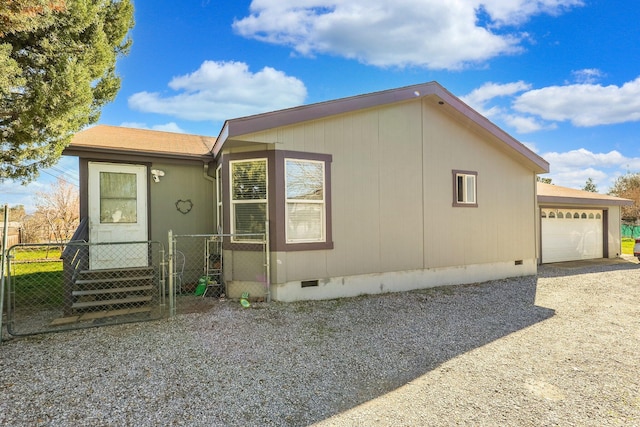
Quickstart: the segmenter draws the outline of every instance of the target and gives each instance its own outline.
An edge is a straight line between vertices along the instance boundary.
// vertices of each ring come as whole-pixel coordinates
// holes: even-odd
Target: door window
[[[137,223],[137,193],[136,174],[132,173],[100,172],[100,223]]]

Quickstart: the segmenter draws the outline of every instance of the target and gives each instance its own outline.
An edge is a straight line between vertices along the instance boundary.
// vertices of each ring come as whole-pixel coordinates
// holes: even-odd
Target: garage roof
[[[632,200],[608,195],[569,188],[545,183],[537,182],[537,199],[539,204],[563,204],[601,206],[628,206],[634,203]]]

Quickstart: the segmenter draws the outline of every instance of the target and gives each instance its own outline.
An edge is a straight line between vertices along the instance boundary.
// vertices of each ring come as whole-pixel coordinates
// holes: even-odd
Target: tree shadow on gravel
[[[537,277],[530,276],[471,285],[450,286],[412,292],[307,303],[293,303],[277,308],[284,311],[276,323],[281,328],[298,328],[300,340],[273,346],[273,351],[282,353],[281,361],[288,365],[292,377],[267,379],[262,384],[271,388],[269,406],[288,409],[278,420],[281,425],[308,425],[325,419],[388,393],[423,375],[451,359],[552,317],[555,311],[535,305]],[[271,318],[273,313],[262,313]],[[276,306],[266,309],[271,312]]]

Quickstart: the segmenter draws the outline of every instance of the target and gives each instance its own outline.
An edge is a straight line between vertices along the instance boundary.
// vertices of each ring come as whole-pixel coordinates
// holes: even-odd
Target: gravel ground
[[[317,302],[256,304],[245,310],[236,302],[219,303],[206,313],[179,316],[173,319],[11,339],[0,344],[0,425],[167,426],[302,426],[314,424],[325,426],[449,426],[453,425],[588,426],[640,426],[640,267],[635,259],[542,265],[537,276],[405,293]]]

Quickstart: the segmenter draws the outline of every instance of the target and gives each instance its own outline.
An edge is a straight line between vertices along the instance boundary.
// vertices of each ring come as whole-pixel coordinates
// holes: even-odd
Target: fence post
[[[2,320],[4,313],[4,304],[5,282],[5,264],[7,251],[6,248],[8,241],[8,204],[4,204],[4,209],[3,235],[2,248],[1,258],[0,275],[0,343],[2,343]]]
[[[174,261],[174,257],[173,234],[171,228],[168,232],[168,277],[169,299],[169,305],[170,317],[174,317],[176,308],[175,307],[174,276],[174,271],[173,267]]]
[[[267,303],[271,303],[270,274],[270,256],[269,221],[266,221],[265,224],[265,271],[265,278],[267,290]]]
[[[167,289],[166,274],[168,267],[168,263],[167,256],[164,249],[164,245],[160,245],[159,255],[159,281],[160,287],[159,291],[161,295],[160,296],[160,303],[164,311],[166,308],[166,301],[167,297],[166,294]]]

